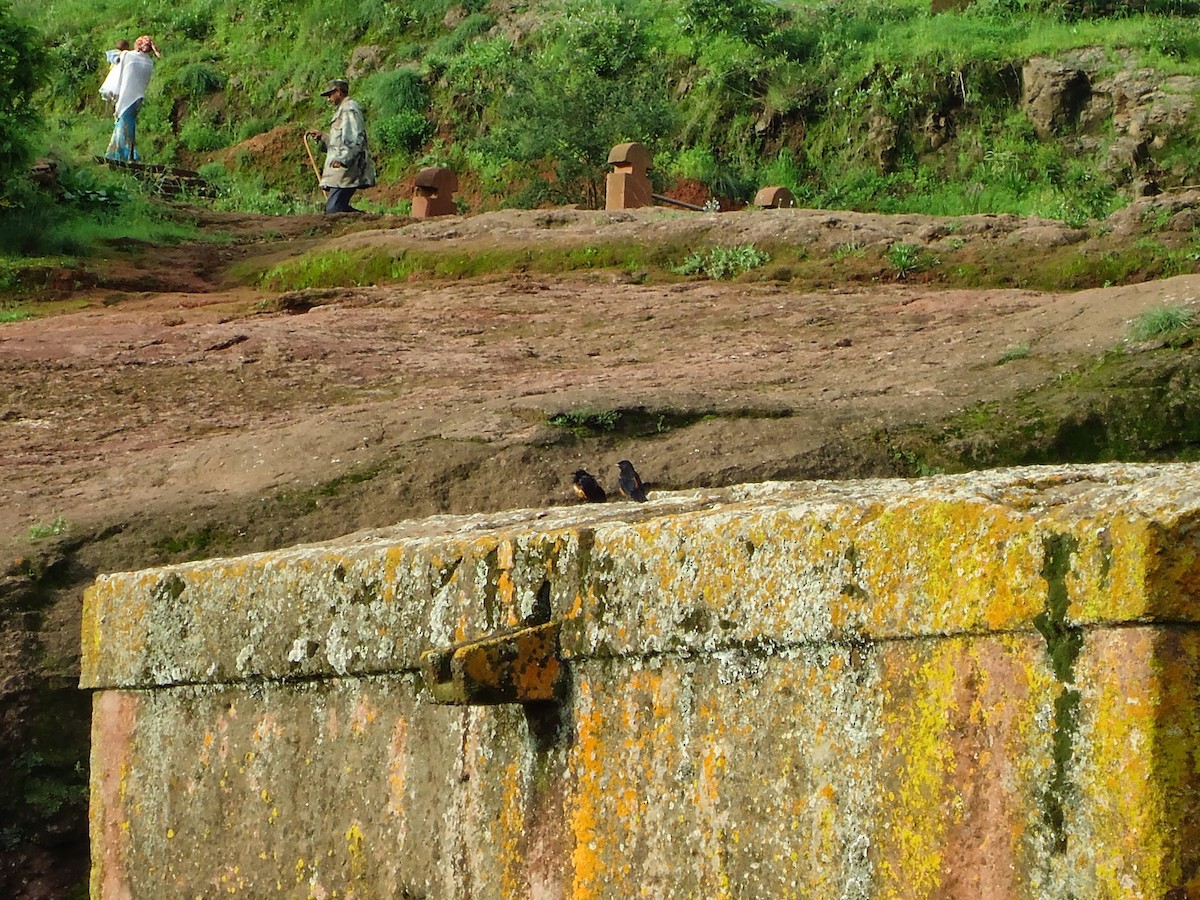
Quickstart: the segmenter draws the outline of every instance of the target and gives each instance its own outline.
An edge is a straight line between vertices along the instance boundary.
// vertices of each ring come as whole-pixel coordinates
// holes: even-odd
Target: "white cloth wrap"
[[[101,96],[116,100],[115,118],[119,118],[137,100],[144,98],[154,67],[154,60],[148,52],[128,51],[121,54],[119,61],[112,67],[100,89]]]

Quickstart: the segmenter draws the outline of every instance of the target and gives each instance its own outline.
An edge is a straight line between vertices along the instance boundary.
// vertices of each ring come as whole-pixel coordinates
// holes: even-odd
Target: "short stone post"
[[[780,186],[768,186],[760,189],[755,196],[754,205],[763,208],[795,208],[796,204],[795,197],[788,188]]]
[[[458,214],[453,195],[458,188],[457,177],[453,170],[443,167],[428,167],[420,170],[416,175],[412,202],[412,217],[420,219],[445,215]]]
[[[653,167],[652,157],[640,143],[630,142],[612,147],[607,162],[615,167],[606,178],[606,210],[632,209],[653,205],[652,189],[649,174]]]

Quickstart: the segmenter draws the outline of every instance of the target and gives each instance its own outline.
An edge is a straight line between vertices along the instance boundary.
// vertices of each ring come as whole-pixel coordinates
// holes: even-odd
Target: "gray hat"
[[[330,80],[325,90],[321,91],[321,96],[328,96],[339,90],[347,94],[349,93],[349,86],[347,81],[340,79]]]

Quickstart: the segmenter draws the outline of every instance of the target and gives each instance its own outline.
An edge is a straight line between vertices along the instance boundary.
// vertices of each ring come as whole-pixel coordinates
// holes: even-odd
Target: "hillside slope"
[[[1142,343],[1128,342],[1129,322],[1148,310],[1194,307],[1200,292],[1197,274],[1069,293],[1020,287],[970,288],[936,280],[952,259],[1006,260],[1012,280],[1067,249],[1083,264],[1102,267],[1139,242],[1189,248],[1200,193],[1164,196],[1084,231],[1042,221],[988,216],[954,220],[802,210],[696,214],[653,210],[608,214],[568,209],[508,212],[416,222],[401,218],[258,217],[180,208],[207,233],[227,233],[231,241],[136,247],[91,264],[85,285],[59,284],[60,315],[0,325],[0,378],[12,388],[0,407],[0,443],[7,493],[0,517],[5,566],[0,582],[0,710],[8,736],[0,750],[4,831],[0,854],[0,894],[56,898],[81,883],[87,861],[84,799],[88,697],[75,689],[81,591],[99,573],[311,542],[412,517],[574,503],[570,474],[584,467],[612,489],[618,459],[633,459],[651,491],[774,479],[909,475],[1030,460],[1195,459],[1200,445],[1200,359],[1190,330]],[[731,282],[606,266],[538,272],[539,260],[621,244],[680,253],[682,248],[769,242],[806,249],[806,264],[831,266],[836,285],[805,281],[805,270],[764,266]],[[331,254],[428,252],[446,259],[478,258],[516,247],[519,271],[348,287],[269,290],[251,274]],[[889,269],[885,248],[908,241],[947,258],[923,272]]]

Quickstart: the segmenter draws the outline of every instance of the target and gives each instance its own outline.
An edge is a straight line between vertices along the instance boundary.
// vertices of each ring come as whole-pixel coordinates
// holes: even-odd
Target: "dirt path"
[[[646,477],[664,486],[680,487],[776,470],[821,474],[812,463],[823,447],[848,445],[883,425],[938,419],[970,403],[1011,395],[1118,343],[1130,318],[1153,305],[1198,295],[1200,283],[1192,276],[1129,287],[1055,295],[1016,290],[965,291],[887,283],[811,293],[780,285],[697,281],[665,286],[626,284],[607,272],[580,277],[521,277],[348,289],[303,314],[259,311],[274,299],[266,292],[201,282],[188,291],[94,292],[79,312],[0,326],[0,448],[7,498],[0,512],[0,537],[15,549],[32,526],[58,518],[86,527],[122,519],[140,511],[182,509],[335,479],[432,441],[480,444],[497,452],[515,445],[546,450],[544,464],[513,485],[481,485],[453,509],[568,502],[567,477],[578,464],[606,474],[626,449],[617,443],[591,458],[546,422],[554,413],[645,407],[651,416],[687,412],[710,418],[683,430],[669,429],[640,448]],[[461,239],[479,240],[486,218],[438,221],[326,239],[329,245]],[[494,240],[524,241],[531,214],[502,213],[487,234]],[[405,472],[415,482],[445,480],[443,457]],[[748,214],[729,214],[736,241],[750,231]],[[1000,356],[1017,346],[1028,346],[1029,357],[998,367]],[[543,236],[546,241],[579,239],[567,226]],[[179,248],[172,251],[171,271],[190,271]],[[661,231],[685,219],[638,223]],[[262,231],[262,222],[241,218],[241,229]],[[279,254],[279,244],[258,245],[264,254]]]

